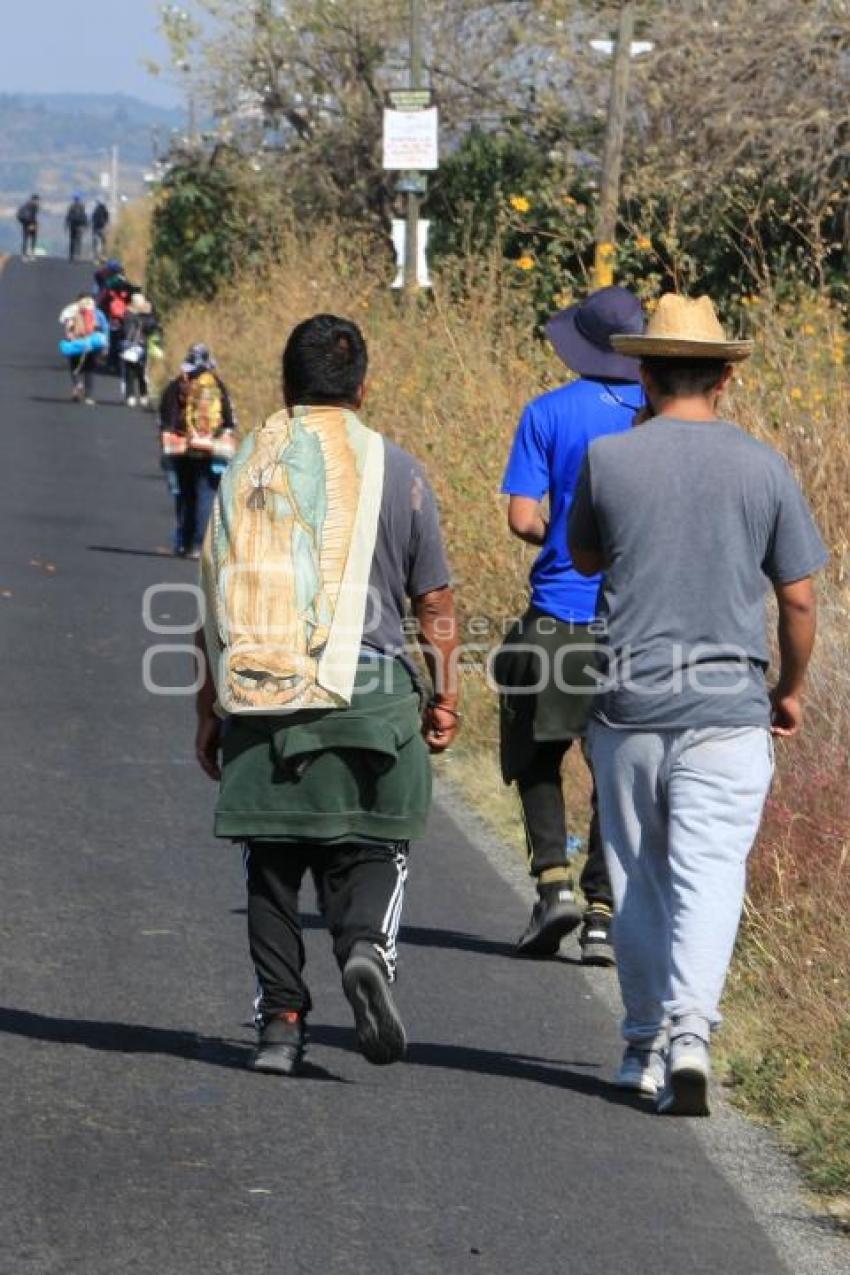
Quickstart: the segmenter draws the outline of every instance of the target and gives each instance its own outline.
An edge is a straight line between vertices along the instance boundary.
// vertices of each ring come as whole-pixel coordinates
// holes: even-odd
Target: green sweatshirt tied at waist
[[[359,663],[351,705],[343,709],[304,710],[288,715],[230,716],[224,733],[222,775],[214,832],[221,838],[337,842],[351,840],[411,840],[423,836],[430,804],[432,779],[428,750],[421,736],[421,699],[411,673],[401,661],[379,658]]]

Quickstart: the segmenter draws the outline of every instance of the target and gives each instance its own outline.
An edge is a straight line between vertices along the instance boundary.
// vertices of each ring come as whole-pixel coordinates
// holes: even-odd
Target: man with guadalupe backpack
[[[816,608],[812,575],[824,566],[828,555],[789,465],[774,450],[718,416],[717,406],[737,364],[751,353],[752,342],[728,340],[707,296],[694,301],[670,294],[662,297],[644,335],[613,335],[614,349],[641,360],[641,375],[650,406],[649,419],[624,434],[592,441],[570,514],[569,541],[575,567],[587,575],[604,571],[602,615],[607,626],[603,684],[588,731],[588,745],[599,792],[602,836],[615,896],[614,936],[623,1002],[626,1048],[617,1079],[620,1086],[656,1098],[660,1114],[707,1115],[710,1035],[720,1022],[719,1003],[742,909],[748,857],[773,775],[773,736],[792,736],[802,723],[802,686],[814,641]],[[769,692],[765,595],[771,585],[778,603],[779,679]]]
[[[178,376],[167,385],[160,401],[159,414],[164,467],[169,474],[175,497],[176,526],[173,541],[174,554],[179,557],[196,556],[204,536],[213,502],[222,474],[234,452],[236,423],[227,388],[216,372],[216,362],[208,348],[196,343],[188,351]]]
[[[38,234],[38,225],[40,205],[40,198],[38,194],[33,194],[18,210],[16,216],[21,226],[22,238],[22,256],[25,261],[35,257]]]
[[[316,878],[361,1051],[374,1064],[390,1064],[402,1058],[407,1038],[391,993],[410,842],[424,834],[432,784],[428,752],[443,752],[458,730],[454,607],[434,497],[418,461],[360,422],[368,355],[362,335],[354,323],[323,313],[298,325],[288,339],[283,358],[284,409],[246,439],[222,480],[204,547],[202,569],[207,618],[201,642],[208,675],[198,698],[197,757],[206,774],[221,782],[215,824],[217,836],[244,844],[247,874],[249,942],[258,982],[256,1070],[291,1075],[301,1067],[311,999],[303,978],[304,956],[298,898],[305,871]],[[405,612],[409,600],[435,693],[424,707],[417,675],[405,652]]]
[[[592,653],[600,577],[587,580],[575,569],[567,548],[566,520],[589,442],[599,436],[628,430],[643,401],[636,361],[618,354],[609,345],[612,332],[643,329],[643,312],[638,298],[622,287],[607,287],[552,317],[545,330],[560,358],[578,378],[533,400],[522,413],[501,488],[509,496],[508,521],[512,533],[540,549],[531,571],[530,608],[508,633],[494,665],[500,692],[501,763],[504,781],[516,782],[526,830],[530,870],[537,884],[537,898],[528,924],[516,947],[518,956],[554,956],[563,937],[583,922],[579,939],[583,964],[606,965],[615,962],[609,937],[613,900],[600,839],[594,790],[586,866],[579,881],[587,903],[583,918],[576,902],[566,846],[567,829],[562,767],[567,750],[584,734],[593,692]],[[548,496],[548,514],[540,504]]]

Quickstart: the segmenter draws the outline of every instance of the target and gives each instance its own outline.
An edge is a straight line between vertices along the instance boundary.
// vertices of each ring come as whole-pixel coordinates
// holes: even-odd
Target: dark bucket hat
[[[640,300],[626,288],[614,285],[594,292],[581,302],[555,314],[547,323],[545,331],[557,353],[567,367],[582,377],[638,382],[639,378],[639,360],[616,353],[609,342],[613,334],[641,334],[644,329],[644,316]]]
[[[205,371],[212,371],[217,365],[208,347],[200,343],[196,343],[189,348],[180,369],[184,374],[191,375]]]

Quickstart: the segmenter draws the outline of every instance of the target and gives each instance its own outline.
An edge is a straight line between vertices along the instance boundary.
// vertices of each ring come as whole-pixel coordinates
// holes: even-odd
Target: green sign
[[[432,104],[432,94],[430,89],[410,89],[406,90],[393,90],[388,92],[387,96],[389,104],[394,110],[403,111],[418,111],[428,109]]]

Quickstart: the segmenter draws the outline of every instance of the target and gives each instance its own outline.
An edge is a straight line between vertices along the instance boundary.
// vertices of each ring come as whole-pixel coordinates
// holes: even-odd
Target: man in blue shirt
[[[512,533],[540,549],[530,575],[531,596],[528,612],[509,630],[494,666],[500,692],[501,763],[505,783],[516,781],[526,827],[530,872],[536,878],[538,895],[529,924],[516,947],[518,955],[553,956],[563,937],[582,923],[568,862],[566,814],[561,775],[564,756],[576,738],[583,737],[592,699],[592,653],[600,576],[585,577],[574,568],[567,545],[567,520],[588,446],[598,436],[628,430],[643,404],[637,360],[617,354],[610,344],[611,334],[644,330],[640,301],[624,287],[607,287],[553,317],[545,330],[562,360],[579,378],[530,402],[522,413],[501,489],[509,497],[508,520]],[[609,936],[613,900],[599,835],[594,792],[588,859],[580,881],[587,903],[580,939],[583,963],[612,965],[614,958]],[[548,514],[540,503],[548,496]]]

